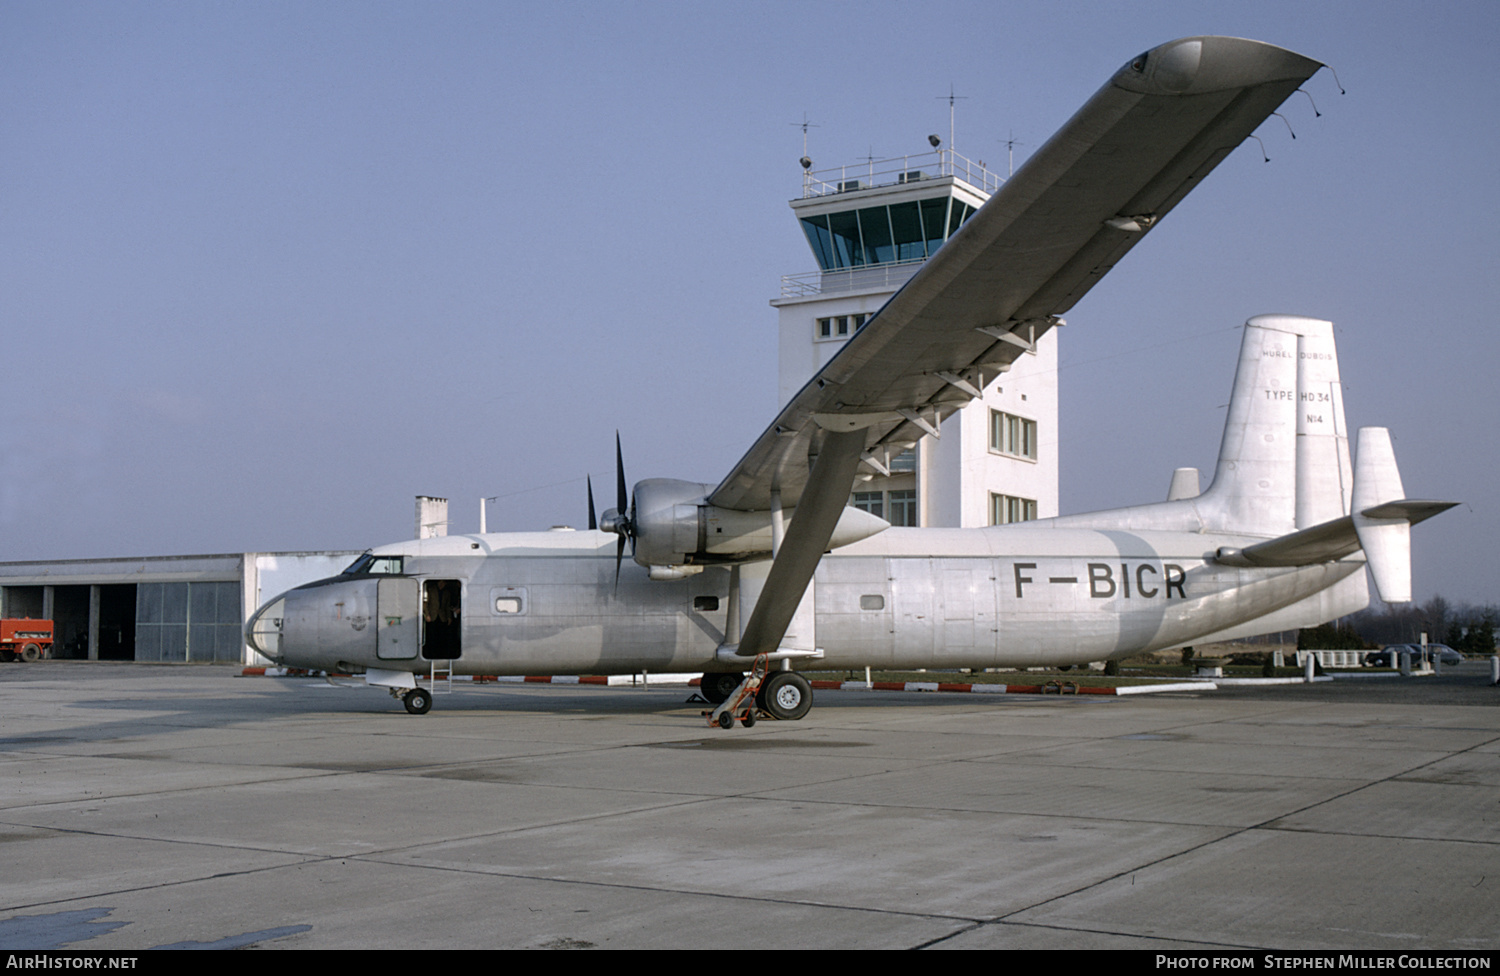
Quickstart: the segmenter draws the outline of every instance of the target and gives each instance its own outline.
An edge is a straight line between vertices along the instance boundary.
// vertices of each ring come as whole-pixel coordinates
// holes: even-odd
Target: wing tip
[[[1128,62],[1115,76],[1114,85],[1143,94],[1194,95],[1290,80],[1304,81],[1322,67],[1322,63],[1289,50],[1264,42],[1235,37],[1206,35],[1181,38],[1152,48]]]

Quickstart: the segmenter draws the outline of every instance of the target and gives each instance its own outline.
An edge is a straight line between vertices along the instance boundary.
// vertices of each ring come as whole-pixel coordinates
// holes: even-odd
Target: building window
[[[888,491],[889,508],[890,514],[886,519],[892,526],[901,526],[914,527],[918,525],[917,498],[917,490]]]
[[[852,494],[850,504],[855,508],[883,518],[893,526],[914,527],[919,525],[916,490],[896,490],[886,492],[878,491],[856,492]]]
[[[873,317],[873,313],[858,313],[851,315],[846,315],[817,318],[815,333],[818,340],[843,339],[860,330],[869,319]]]
[[[1003,494],[990,493],[990,525],[1000,525],[1037,519],[1037,501]]]
[[[992,409],[990,415],[990,450],[996,453],[1033,460],[1037,460],[1037,422]]]

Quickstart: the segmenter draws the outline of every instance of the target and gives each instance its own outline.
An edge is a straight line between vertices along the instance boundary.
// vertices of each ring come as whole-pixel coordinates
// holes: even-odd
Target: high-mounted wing
[[[979,210],[797,394],[707,500],[720,508],[746,511],[797,508],[758,600],[732,653],[744,657],[777,650],[830,538],[864,457],[883,467],[980,392],[1089,290],[1123,255],[1322,64],[1283,49],[1238,38],[1194,37],[1163,44],[1130,61]]]
[[[776,489],[784,506],[796,506],[827,431],[864,430],[863,452],[882,463],[906,449],[981,391],[1061,314],[1073,306],[1123,255],[1322,64],[1262,42],[1223,37],[1194,37],[1163,44],[1130,61],[971,218],[791,401],[709,498],[713,505],[736,510],[766,510]]]

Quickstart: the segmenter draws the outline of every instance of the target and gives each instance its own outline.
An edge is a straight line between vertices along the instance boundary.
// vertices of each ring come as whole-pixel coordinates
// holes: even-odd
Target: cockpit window
[[[356,561],[344,570],[342,575],[402,575],[404,556],[378,556],[367,552],[359,557]]]

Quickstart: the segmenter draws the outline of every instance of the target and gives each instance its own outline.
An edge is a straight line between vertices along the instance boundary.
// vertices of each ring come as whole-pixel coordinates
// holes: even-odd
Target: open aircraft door
[[[378,634],[377,639],[377,658],[384,660],[403,660],[416,658],[420,647],[420,580],[403,577],[380,578],[378,585],[377,606]]]

